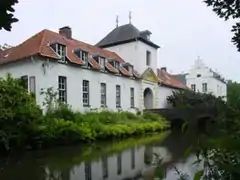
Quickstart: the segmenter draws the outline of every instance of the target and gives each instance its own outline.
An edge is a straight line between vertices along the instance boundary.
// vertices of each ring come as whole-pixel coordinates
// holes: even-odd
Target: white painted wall
[[[203,92],[202,88],[202,84],[205,83],[207,83],[207,93],[211,93],[217,97],[220,96],[226,96],[227,94],[227,85],[219,80],[213,77],[213,72],[210,71],[208,67],[204,66],[203,66],[199,68],[197,68],[195,67],[190,70],[188,75],[186,75],[186,78],[187,86],[191,88],[191,85],[194,84],[196,85],[196,91]],[[201,77],[197,77],[197,75],[201,75]]]
[[[35,76],[36,80],[36,99],[38,104],[41,105],[42,103],[42,97],[40,97],[40,92],[41,86],[40,86],[42,79],[43,73],[41,67],[41,63],[38,61],[33,61],[30,59],[25,59],[25,60],[17,62],[4,65],[0,66],[0,77],[1,77],[5,78],[8,73],[12,73],[11,74],[14,78],[18,78],[25,75],[31,76]]]
[[[44,74],[42,66],[43,61],[35,58],[35,63],[29,60],[22,62],[9,64],[4,66],[0,67],[0,76],[3,77],[9,72],[15,77],[19,77],[25,75],[32,76],[36,76],[36,92],[37,104],[42,105],[44,96],[40,96],[41,88],[45,88],[52,87],[57,91],[58,87],[58,76],[67,76],[67,101],[69,105],[71,105],[74,110],[87,111],[85,110],[91,109],[83,107],[82,100],[82,80],[88,80],[90,84],[90,102],[91,108],[100,108],[100,83],[106,83],[107,87],[107,105],[109,110],[116,110],[116,85],[121,85],[121,104],[122,110],[135,112],[135,110],[130,108],[130,88],[134,86],[135,98],[135,106],[139,108],[140,86],[140,82],[129,78],[119,77],[118,76],[85,69],[75,66],[66,65],[51,61],[47,69],[45,74]]]
[[[158,89],[159,96],[158,94],[159,99],[159,103],[158,104],[159,108],[164,108],[169,107],[169,105],[167,101],[167,97],[172,95],[174,90],[175,91],[177,90],[175,89],[163,86],[159,86],[159,91]]]
[[[158,59],[157,54],[157,49],[154,48],[140,41],[135,41],[137,42],[132,42],[124,44],[114,46],[106,48],[107,49],[116,53],[121,57],[125,60],[124,61],[131,63],[137,71],[141,74],[149,67],[151,67],[156,74],[157,74]],[[146,52],[149,51],[151,52],[151,62],[150,66],[148,66],[146,64]]]
[[[42,88],[46,88],[53,87],[56,92],[58,88],[58,76],[67,76],[67,103],[75,110],[83,111],[87,111],[91,108],[101,108],[100,99],[100,83],[106,83],[107,87],[107,105],[109,110],[116,111],[116,85],[120,85],[121,89],[121,106],[124,111],[136,112],[136,109],[130,108],[130,88],[133,87],[135,95],[135,107],[141,109],[143,108],[144,102],[140,101],[141,97],[143,97],[143,93],[146,88],[150,88],[153,93],[153,108],[163,108],[166,107],[166,97],[171,94],[173,89],[161,86],[159,86],[156,95],[156,84],[149,82],[139,80],[135,80],[128,78],[116,76],[117,75],[108,74],[81,68],[79,66],[75,66],[62,64],[52,61],[49,62],[49,65],[46,69],[45,74],[43,69],[42,64],[47,61],[39,57],[35,57],[34,60],[28,59],[18,62],[4,65],[0,67],[0,77],[6,77],[6,73],[11,73],[13,77],[18,78],[25,75],[31,76],[35,76],[36,80],[36,99],[38,104],[42,107],[44,100],[44,96],[40,95]],[[91,107],[83,107],[82,100],[82,81],[87,79],[90,83],[90,103]],[[155,105],[157,100],[157,107]]]

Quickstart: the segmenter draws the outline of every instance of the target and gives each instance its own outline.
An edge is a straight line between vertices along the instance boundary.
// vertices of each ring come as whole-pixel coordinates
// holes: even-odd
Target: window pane
[[[150,51],[146,51],[146,65],[149,66],[151,65],[151,52]]]
[[[67,81],[66,77],[62,76],[59,76],[59,80],[58,78],[59,84],[58,83],[59,91],[59,100],[63,102],[67,102]]]
[[[84,79],[82,85],[83,83],[82,91],[82,101],[84,106],[88,106],[89,104],[89,81],[85,80]]]
[[[130,88],[130,104],[131,108],[134,108],[134,88]]]
[[[22,81],[22,84],[24,88],[28,91],[28,76],[26,75],[27,76],[23,76],[21,77]]]
[[[102,106],[106,106],[106,84],[104,83],[99,84],[101,85],[101,93],[100,91],[101,97],[101,104]]]
[[[116,107],[120,107],[121,105],[121,92],[120,85],[116,85]]]

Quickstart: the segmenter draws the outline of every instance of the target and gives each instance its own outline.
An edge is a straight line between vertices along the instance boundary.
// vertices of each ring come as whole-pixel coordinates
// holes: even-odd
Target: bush
[[[13,78],[9,75],[7,75],[6,79],[1,78],[0,81],[0,127],[1,137],[0,142],[1,146],[3,146],[5,150],[9,150],[13,147],[19,147],[27,140],[28,134],[31,130],[31,128],[34,124],[39,122],[42,113],[39,107],[36,105],[35,100],[32,95],[28,93],[22,85],[22,80]]]
[[[167,100],[170,105],[172,105],[172,107],[187,108],[201,107],[212,108],[216,108],[221,111],[221,110],[225,109],[226,105],[226,104],[222,99],[221,97],[216,97],[212,94],[211,94],[196,92],[188,90],[184,90],[180,91],[175,91],[171,96],[167,97]]]
[[[58,107],[53,110],[49,111],[47,111],[46,115],[47,117],[56,118],[62,119],[70,121],[74,121],[75,119],[75,115],[76,115],[67,104],[60,103]]]

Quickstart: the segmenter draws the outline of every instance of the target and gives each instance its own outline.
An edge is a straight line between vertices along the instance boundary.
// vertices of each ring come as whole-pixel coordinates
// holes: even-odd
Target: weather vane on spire
[[[119,16],[117,14],[116,19],[116,27],[118,27],[119,20]]]
[[[132,11],[130,9],[129,14],[129,24],[131,24],[132,16]]]

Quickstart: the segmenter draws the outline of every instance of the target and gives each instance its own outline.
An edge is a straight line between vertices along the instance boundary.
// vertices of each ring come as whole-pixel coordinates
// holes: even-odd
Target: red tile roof
[[[70,62],[75,64],[84,65],[84,61],[79,58],[74,52],[75,49],[79,48],[87,52],[92,55],[96,55],[96,54],[105,58],[109,58],[114,59],[122,64],[125,61],[115,53],[80,41],[73,39],[68,39],[64,36],[58,33],[50,31],[46,29],[42,31],[31,37],[19,45],[6,50],[0,53],[0,64],[4,64],[21,60],[21,59],[29,57],[33,55],[38,55],[58,60],[60,58],[54,50],[50,47],[50,43],[54,43],[56,42],[61,44],[66,45],[66,55]],[[89,63],[94,69],[99,70],[102,68],[100,66],[93,58],[89,57]],[[106,69],[113,73],[119,73],[119,71],[113,67],[110,63],[106,62]],[[134,76],[130,72],[121,66],[120,71],[124,76]]]
[[[188,87],[187,86],[176,79],[165,70],[161,69],[157,69],[157,75],[159,79],[159,82],[164,85],[170,87],[182,89],[188,89]]]

